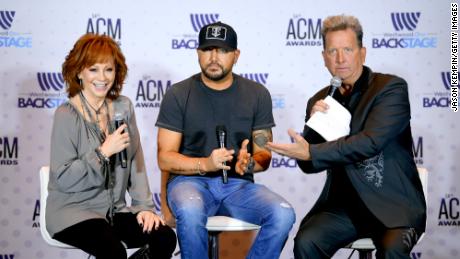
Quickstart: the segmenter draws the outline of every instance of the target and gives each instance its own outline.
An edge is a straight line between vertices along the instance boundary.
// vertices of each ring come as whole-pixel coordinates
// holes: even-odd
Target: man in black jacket
[[[367,237],[372,238],[377,249],[377,258],[410,258],[410,252],[425,229],[426,215],[426,207],[422,187],[413,158],[410,122],[410,106],[408,96],[407,83],[401,78],[391,75],[372,72],[369,68],[364,65],[366,50],[362,45],[362,28],[356,17],[342,15],[329,17],[323,21],[322,33],[324,49],[323,56],[326,66],[331,74],[342,78],[342,84],[332,96],[352,114],[349,135],[327,142],[316,132],[306,125],[302,137],[289,129],[289,134],[296,141],[291,144],[282,144],[268,143],[266,147],[280,154],[296,158],[301,169],[308,174],[327,170],[327,179],[322,194],[313,208],[302,221],[295,239],[294,253],[296,258],[330,258],[339,249],[358,238]],[[305,122],[316,112],[326,112],[329,107],[324,100],[330,87],[325,87],[308,101]]]

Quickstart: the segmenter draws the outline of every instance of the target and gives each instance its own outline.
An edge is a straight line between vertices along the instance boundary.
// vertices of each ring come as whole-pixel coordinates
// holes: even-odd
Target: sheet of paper
[[[306,123],[306,125],[313,129],[318,133],[325,139],[329,141],[335,140],[341,137],[348,135],[350,131],[350,126],[351,115],[347,109],[330,96],[328,96],[323,100],[330,106],[326,113],[320,112],[315,112]]]

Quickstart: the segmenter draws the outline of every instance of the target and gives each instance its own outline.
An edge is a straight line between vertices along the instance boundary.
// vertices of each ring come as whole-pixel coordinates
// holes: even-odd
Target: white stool
[[[46,228],[46,219],[45,221],[46,213],[46,209],[48,192],[49,172],[49,167],[45,166],[40,168],[40,216],[39,218],[41,235],[48,245],[56,247],[72,249],[78,249],[72,246],[61,242],[52,238],[48,232]]]
[[[209,258],[214,259],[218,259],[219,253],[218,235],[223,231],[237,231],[256,230],[260,229],[260,226],[240,220],[233,218],[225,216],[211,216],[213,217],[208,217],[208,221],[206,225],[206,229],[208,230],[209,240]]]

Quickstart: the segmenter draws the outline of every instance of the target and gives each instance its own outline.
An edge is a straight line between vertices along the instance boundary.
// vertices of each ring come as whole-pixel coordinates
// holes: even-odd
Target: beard
[[[207,67],[205,68],[201,67],[202,72],[206,78],[207,78],[213,81],[219,81],[226,77],[229,73],[231,71],[224,68],[224,67],[219,64],[211,64]],[[210,73],[206,70],[212,65],[216,65],[219,66],[221,70],[220,72]]]

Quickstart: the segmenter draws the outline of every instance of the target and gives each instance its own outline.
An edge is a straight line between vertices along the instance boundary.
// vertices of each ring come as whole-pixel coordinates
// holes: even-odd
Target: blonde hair
[[[336,31],[350,29],[354,31],[356,35],[357,41],[360,48],[364,45],[362,45],[363,32],[362,27],[358,19],[353,16],[349,16],[342,14],[343,15],[330,16],[325,19],[322,26],[321,32],[323,43],[323,48],[325,48],[325,40],[327,32]]]

